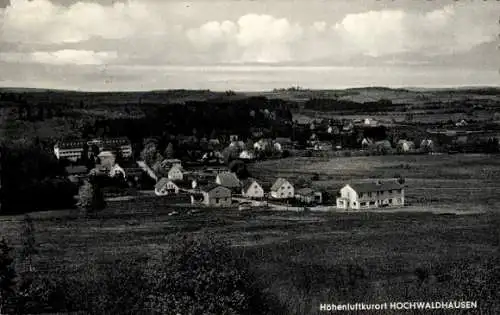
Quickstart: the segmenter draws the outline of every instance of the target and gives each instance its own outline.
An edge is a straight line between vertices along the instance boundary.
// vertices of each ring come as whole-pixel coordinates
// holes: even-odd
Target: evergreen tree
[[[32,218],[28,215],[25,215],[23,222],[23,230],[21,234],[22,243],[23,245],[21,251],[21,255],[27,264],[29,272],[33,271],[33,255],[37,254],[38,252],[36,248],[36,243],[34,234],[35,230]]]
[[[78,207],[85,213],[93,212],[104,209],[106,205],[103,194],[100,188],[97,183],[93,180],[89,180],[84,182],[84,183],[80,188],[79,192],[79,196]]]
[[[174,158],[175,153],[174,151],[173,144],[171,143],[169,143],[166,148],[164,153],[164,157],[167,159],[171,159]]]

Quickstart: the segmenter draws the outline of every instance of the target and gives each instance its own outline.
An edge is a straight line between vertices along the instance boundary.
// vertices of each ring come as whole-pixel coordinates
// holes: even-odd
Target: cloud
[[[300,25],[291,23],[285,18],[279,18],[269,15],[248,14],[239,18],[236,22],[230,21],[211,21],[204,24],[197,28],[193,28],[187,31],[187,36],[193,45],[199,49],[216,48],[223,51],[226,56],[233,62],[276,62],[292,60],[292,54],[291,45],[298,40],[299,40],[303,33],[303,29]]]
[[[470,18],[470,7],[448,5],[443,8],[423,13],[411,13],[400,10],[390,10],[372,11],[347,15],[332,28],[342,37],[344,44],[354,47],[364,54],[372,56],[378,56],[397,53],[418,52],[429,54],[451,53],[470,49],[475,46],[492,40],[497,32],[494,20],[490,20],[488,25],[484,15],[482,22]]]
[[[117,2],[110,6],[104,6],[96,3],[78,2],[67,7],[54,4],[48,0],[12,0],[10,5],[2,10],[3,28],[2,37],[4,41],[17,41],[37,43],[72,43],[84,41],[94,37],[100,37],[108,39],[117,39],[126,38],[147,31],[149,35],[164,31],[164,22],[159,14],[146,5],[135,1],[130,1],[125,3]]]
[[[37,63],[53,65],[104,65],[117,58],[117,52],[98,52],[86,50],[73,50],[67,49],[51,52],[44,52],[44,51],[28,53],[0,53],[0,60],[6,62],[21,63]]]
[[[0,58],[5,61],[46,64],[99,65],[109,63],[127,65],[163,65],[241,63],[266,63],[287,64],[312,63],[320,65],[363,65],[364,57],[382,62],[396,59],[400,63],[411,62],[413,57],[457,54],[492,40],[498,32],[498,16],[487,4],[450,5],[428,11],[397,8],[391,9],[350,9],[335,13],[335,18],[325,13],[323,8],[339,8],[335,5],[309,6],[298,1],[293,10],[284,10],[282,6],[245,2],[223,5],[219,2],[214,4],[202,1],[187,3],[179,1],[167,2],[148,0],[132,0],[105,4],[93,2],[75,2],[48,0],[12,0],[10,5],[0,9]],[[302,8],[308,10],[306,15],[297,14]]]

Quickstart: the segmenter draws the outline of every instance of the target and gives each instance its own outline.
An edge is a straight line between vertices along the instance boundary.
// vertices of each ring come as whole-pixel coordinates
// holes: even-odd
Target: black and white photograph
[[[0,315],[34,314],[149,315],[478,314],[500,314],[500,1],[397,0],[0,0]]]

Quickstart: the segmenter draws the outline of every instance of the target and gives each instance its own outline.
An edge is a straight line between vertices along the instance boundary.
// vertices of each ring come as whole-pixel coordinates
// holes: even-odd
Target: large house
[[[181,167],[177,165],[174,165],[168,172],[168,178],[172,180],[183,180],[183,172]]]
[[[393,206],[404,206],[404,186],[396,181],[386,181],[384,182],[378,181],[376,182],[349,184],[345,185],[340,191],[340,197],[337,198],[337,208],[346,209],[364,209]]]
[[[96,139],[88,141],[62,141],[57,143],[54,147],[54,153],[57,159],[66,159],[74,161],[78,160],[81,156],[84,151],[84,147],[87,145],[89,148],[89,153],[93,145],[97,146],[100,152],[104,150],[104,148],[108,147],[115,148],[119,149],[121,153],[124,158],[128,158],[132,156],[132,148],[131,144],[129,140],[125,138],[114,138],[110,139]]]
[[[162,178],[156,183],[155,188],[155,194],[158,196],[162,196],[174,194],[178,194],[180,190],[180,188],[173,180],[166,178]]]
[[[244,180],[242,184],[242,192],[241,192],[244,197],[251,198],[256,198],[256,199],[265,197],[264,196],[264,191],[262,187],[256,180],[252,178],[247,178],[249,179]]]
[[[213,183],[205,186],[201,186],[195,191],[191,192],[191,203],[195,205],[200,205],[216,207],[226,207],[231,206],[232,202],[231,194],[231,190],[218,184]]]
[[[293,198],[294,196],[294,188],[292,184],[287,180],[283,178],[278,178],[274,183],[271,188],[271,197],[277,199],[284,199]]]
[[[224,172],[217,174],[215,181],[216,184],[223,186],[232,190],[240,190],[241,188],[241,183],[237,177],[236,174],[229,172]]]

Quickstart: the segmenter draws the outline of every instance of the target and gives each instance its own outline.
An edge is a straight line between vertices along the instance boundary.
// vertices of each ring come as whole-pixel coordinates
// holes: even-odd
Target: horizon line
[[[410,86],[379,86],[375,85],[357,86],[335,87],[324,89],[316,89],[298,86],[279,87],[269,90],[236,90],[232,89],[222,90],[203,89],[183,88],[150,89],[138,90],[115,90],[111,89],[107,90],[94,90],[66,89],[35,87],[9,86],[0,87],[0,91],[7,90],[22,90],[34,92],[47,92],[51,91],[56,92],[96,93],[142,93],[180,91],[203,91],[217,93],[224,93],[230,91],[237,93],[265,93],[288,92],[300,92],[329,91],[337,91],[359,89],[375,89],[404,90],[413,90],[417,89],[424,90],[448,90],[471,89],[500,89],[500,85],[474,85],[469,84],[465,85],[451,85],[429,86],[420,86],[416,85]],[[299,88],[296,90],[292,90],[295,88]]]

